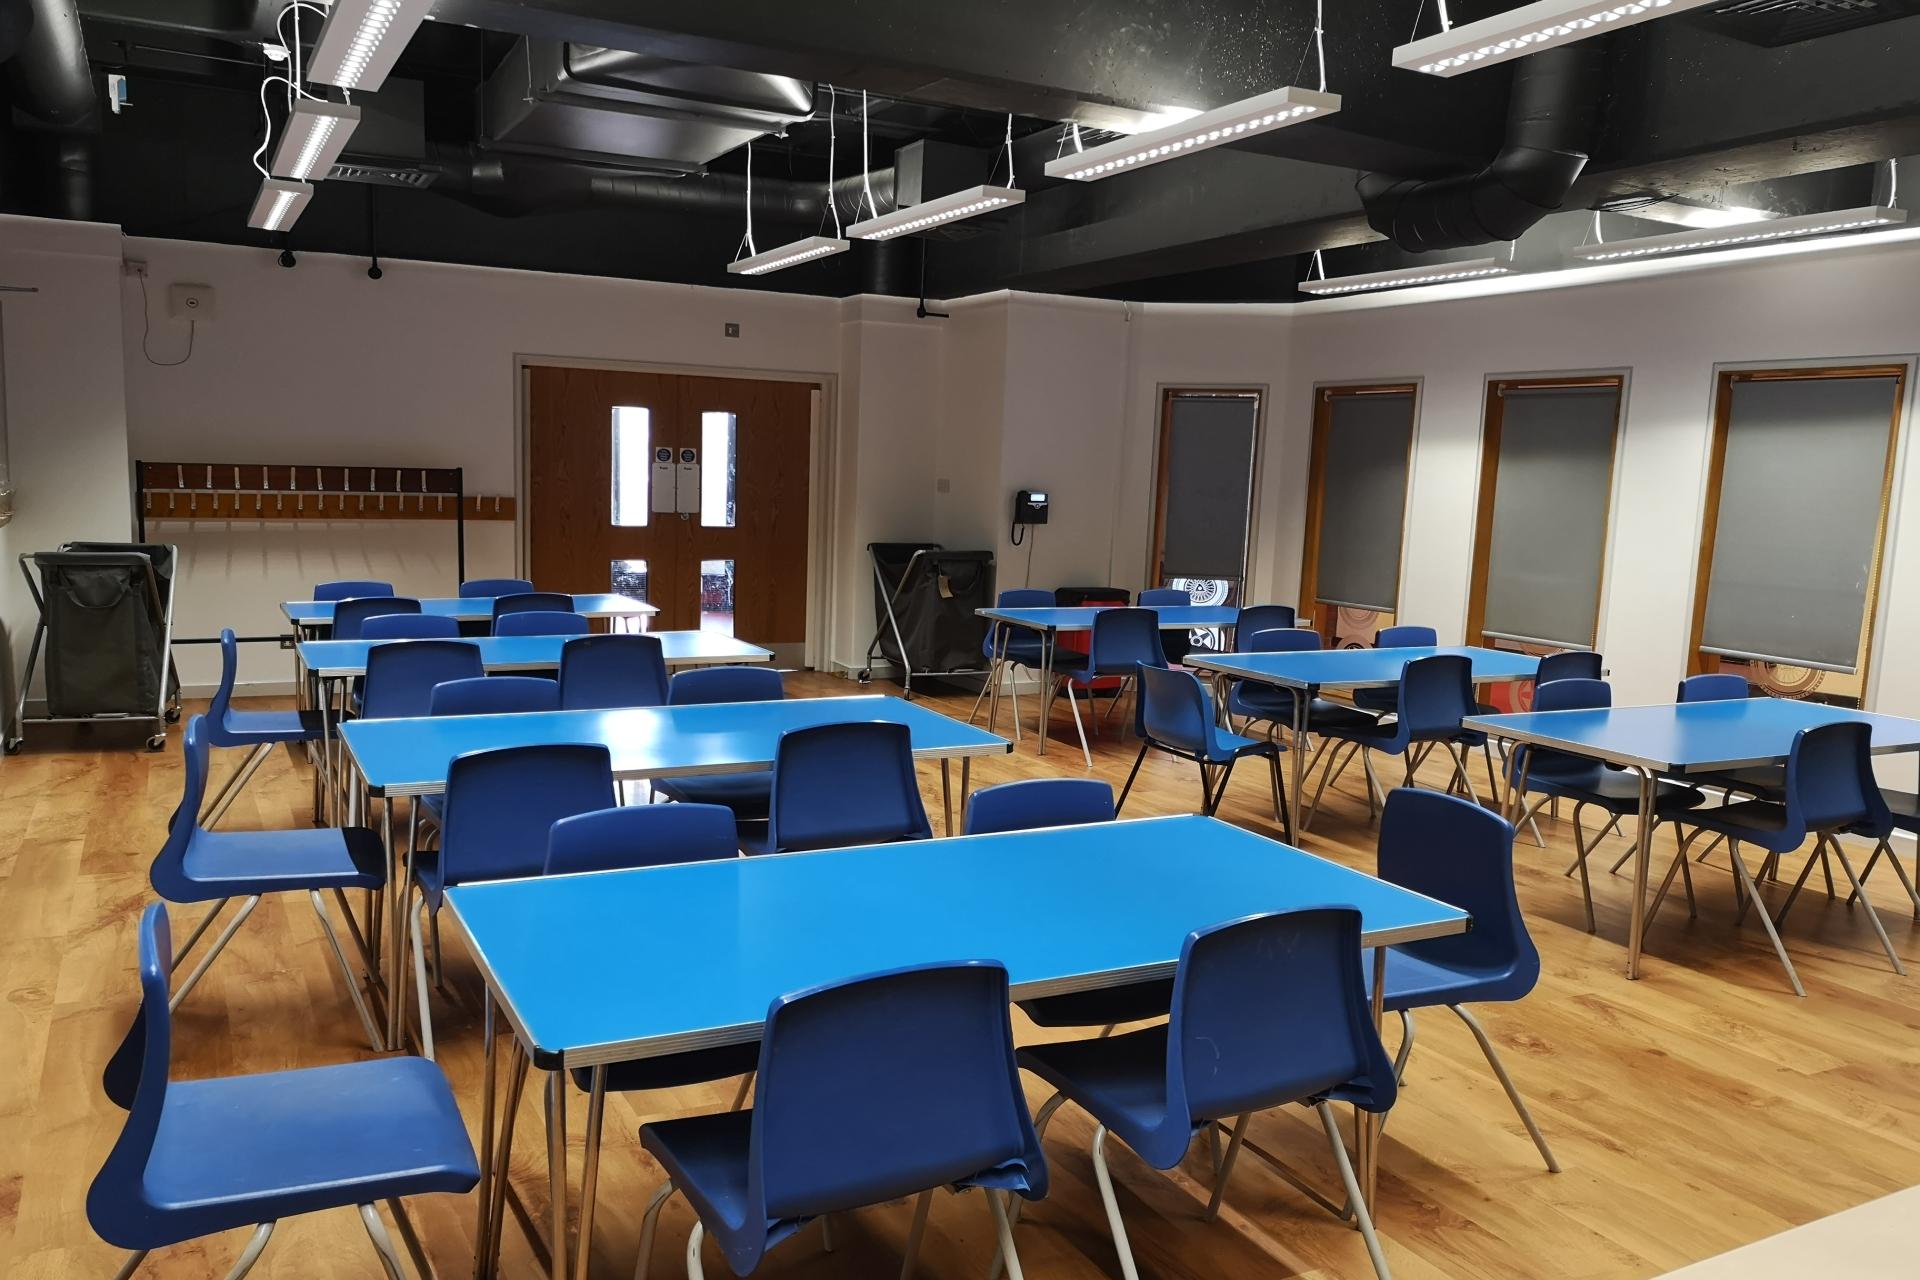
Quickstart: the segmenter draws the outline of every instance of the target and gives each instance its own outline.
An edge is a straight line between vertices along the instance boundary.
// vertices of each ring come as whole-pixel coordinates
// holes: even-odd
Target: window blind
[[[1254,396],[1175,395],[1171,400],[1165,463],[1167,469],[1161,571],[1165,577],[1243,579],[1245,572],[1258,401]]]
[[[1318,602],[1391,612],[1396,609],[1414,408],[1412,392],[1332,396],[1325,438],[1316,594]]]

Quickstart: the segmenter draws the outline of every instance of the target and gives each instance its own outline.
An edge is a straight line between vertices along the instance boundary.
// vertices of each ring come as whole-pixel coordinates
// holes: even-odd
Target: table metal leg
[[[551,1236],[550,1243],[552,1280],[569,1280],[568,1249],[568,1180],[566,1134],[566,1104],[570,1074],[562,1067],[549,1072],[548,1085],[547,1126],[549,1175],[551,1210]]]
[[[507,1086],[500,1112],[500,1120],[490,1185],[491,1193],[487,1210],[488,1236],[476,1248],[477,1273],[481,1277],[491,1277],[496,1273],[503,1235],[514,1126],[531,1060],[516,1038],[509,1041]]]
[[[408,859],[403,867],[390,825],[383,833],[388,847],[389,889],[387,900],[389,961],[388,966],[388,999],[391,1029],[389,1042],[397,1046],[404,1045],[402,1026],[404,1018],[405,992],[408,975],[404,972],[407,887],[412,871],[412,859],[418,827],[418,798],[409,796]]]
[[[1304,784],[1307,744],[1308,714],[1313,692],[1311,688],[1293,690],[1293,714],[1290,769],[1292,784],[1291,804],[1297,817],[1297,838],[1303,845],[1306,825],[1312,815],[1305,807]]]
[[[606,1089],[604,1064],[592,1067],[587,1117],[580,1216],[575,1251],[575,1280],[589,1280],[591,1250]],[[563,1072],[559,1075],[564,1079],[567,1073]]]
[[[495,1144],[496,1102],[496,1073],[498,1053],[496,1026],[496,1004],[490,987],[484,995],[483,1041],[482,1122],[480,1129],[479,1165],[481,1178],[477,1191],[478,1217],[475,1236],[475,1270],[476,1280],[487,1256],[486,1243],[489,1237],[489,1216],[493,1174],[492,1161]]]
[[[963,757],[961,761],[961,783],[960,814],[963,830],[965,825],[970,803],[971,792],[970,777],[971,757]]]
[[[940,770],[946,835],[951,837],[957,834],[954,823],[954,812],[951,779],[950,759],[941,759]]]
[[[1361,1168],[1359,1179],[1363,1200],[1369,1212],[1378,1220],[1376,1196],[1378,1182],[1380,1141],[1385,1121],[1385,1113],[1360,1112],[1359,1141]],[[1387,948],[1382,946],[1374,949],[1371,996],[1371,1014],[1377,1035],[1382,1030],[1384,1017],[1384,991],[1386,970]]]
[[[1038,754],[1045,755],[1050,727],[1051,706],[1054,694],[1054,648],[1057,637],[1057,631],[1049,629],[1042,633],[1043,674],[1042,685],[1039,697],[1038,736]]]
[[[1646,897],[1649,874],[1657,781],[1649,769],[1635,768],[1639,781],[1638,829],[1636,835],[1635,861],[1629,929],[1629,953],[1627,975],[1630,979],[1639,979],[1641,957],[1644,944]]]

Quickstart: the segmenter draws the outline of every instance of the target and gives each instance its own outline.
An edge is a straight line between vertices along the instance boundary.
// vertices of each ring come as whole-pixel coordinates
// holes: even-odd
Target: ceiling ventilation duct
[[[1378,173],[1363,174],[1356,185],[1371,227],[1406,251],[1432,251],[1514,240],[1561,204],[1586,164],[1604,72],[1606,39],[1593,39],[1541,51],[1515,63],[1504,146],[1487,165],[1474,173],[1427,180],[1398,179]]]

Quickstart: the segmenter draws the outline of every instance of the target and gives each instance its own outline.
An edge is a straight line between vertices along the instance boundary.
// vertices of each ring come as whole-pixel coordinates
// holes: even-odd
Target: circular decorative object
[[[1789,698],[1806,698],[1820,688],[1824,674],[1820,671],[1781,664],[1758,662],[1749,664],[1746,669],[1750,681],[1774,696]]]

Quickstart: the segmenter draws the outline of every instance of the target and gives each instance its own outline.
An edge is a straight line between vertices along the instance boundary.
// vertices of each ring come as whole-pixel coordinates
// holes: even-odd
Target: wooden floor
[[[1518,844],[1519,895],[1545,964],[1543,982],[1524,1004],[1486,1008],[1482,1015],[1566,1170],[1547,1174],[1465,1028],[1445,1013],[1423,1015],[1406,1088],[1387,1131],[1378,1218],[1389,1261],[1400,1280],[1545,1277],[1573,1280],[1648,1277],[1920,1181],[1920,980],[1893,977],[1860,914],[1814,893],[1797,905],[1787,935],[1810,996],[1796,1000],[1754,921],[1736,929],[1726,863],[1700,873],[1701,916],[1670,905],[1651,933],[1644,980],[1624,979],[1627,881],[1600,875],[1598,935],[1584,932],[1577,881],[1565,878],[1571,828],[1543,822],[1550,848]],[[85,1191],[121,1124],[98,1079],[134,1008],[134,922],[151,895],[145,872],[182,783],[178,747],[154,756],[99,732],[60,742],[50,734],[0,770],[0,1274],[13,1279],[112,1275],[119,1256],[90,1233],[84,1214]],[[266,901],[177,1017],[175,1078],[273,1070],[366,1056],[360,1028],[306,901]],[[1152,1171],[1115,1143],[1120,1199],[1145,1277],[1369,1277],[1363,1244],[1257,1160],[1241,1160],[1219,1222],[1201,1221],[1211,1177],[1199,1153],[1170,1175]],[[1016,1232],[1028,1276],[1070,1279],[1119,1275],[1092,1179],[1087,1118],[1069,1107],[1048,1134],[1053,1190]],[[595,1276],[630,1276],[643,1201],[660,1177],[633,1137],[649,1117],[728,1105],[734,1082],[611,1100],[592,1263]],[[758,1275],[883,1277],[895,1274],[910,1220],[904,1202],[839,1219],[831,1255],[810,1231],[778,1248]],[[343,1211],[286,1223],[255,1276],[378,1277],[380,1268],[355,1216]],[[993,1252],[990,1218],[979,1196],[937,1198],[919,1275],[983,1277]],[[471,1118],[478,1111],[478,983],[452,930],[447,942],[454,998],[435,1015],[443,1060]],[[278,753],[233,811],[231,825],[289,826],[307,819],[309,776]],[[1342,782],[1306,841],[1311,850],[1371,870],[1373,838],[1357,783]],[[435,1197],[410,1207],[440,1276],[470,1272],[473,1198]],[[1328,1186],[1333,1169],[1310,1113],[1263,1116],[1252,1130],[1257,1144]],[[1192,811],[1200,791],[1190,765],[1151,760],[1128,808],[1129,816]],[[235,1233],[158,1252],[139,1274],[172,1277],[224,1276],[244,1241]],[[1015,754],[976,766],[975,783],[1082,772],[1068,726],[1042,761],[1030,735]],[[514,1183],[529,1212],[545,1222],[545,1164],[532,1088],[515,1150]],[[1920,968],[1920,930],[1891,876],[1880,875],[1875,898],[1906,962]],[[1222,816],[1262,833],[1275,831],[1261,772],[1237,775]],[[654,1275],[678,1277],[691,1215],[677,1197],[665,1213]],[[1120,782],[1134,750],[1111,731],[1096,748],[1095,774]],[[509,1224],[501,1273],[539,1274],[524,1231]],[[1024,901],[1013,885],[1007,903],[1043,928],[1075,904]],[[795,695],[854,692],[836,679],[792,676]],[[571,1107],[577,1170],[584,1106]],[[928,700],[964,716],[968,698]],[[922,771],[937,816],[937,774]],[[1600,869],[1625,846],[1610,839]],[[709,1274],[727,1274],[710,1247]]]

